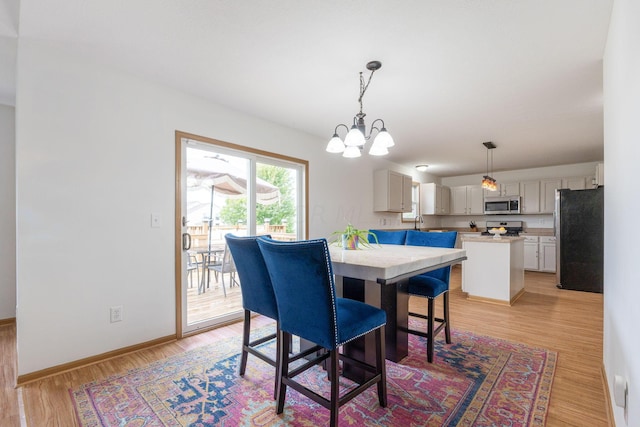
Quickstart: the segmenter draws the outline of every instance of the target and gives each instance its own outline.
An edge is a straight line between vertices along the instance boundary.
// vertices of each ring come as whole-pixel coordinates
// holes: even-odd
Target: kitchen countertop
[[[420,228],[419,231],[428,232],[433,232],[456,231],[459,233],[479,233],[485,231],[486,229],[485,227],[481,227],[474,231],[467,227],[452,227],[448,228]],[[522,236],[530,235],[545,236],[555,236],[554,229],[550,228],[528,228],[519,234]],[[396,230],[409,230],[407,229],[388,229],[389,231]]]
[[[546,236],[554,236],[554,228],[527,228],[526,230],[520,233],[521,236],[529,234],[529,235]],[[421,229],[421,231],[456,231],[459,233],[473,233],[477,232],[479,233],[485,231],[487,227],[480,227],[474,231],[467,227],[463,228],[452,227],[445,229],[446,228],[436,229]]]
[[[516,241],[524,240],[526,238],[519,236],[502,236],[499,238],[495,238],[492,236],[481,236],[483,235],[478,236],[474,235],[475,236],[463,236],[462,239],[463,242],[471,242],[494,243],[512,243]]]

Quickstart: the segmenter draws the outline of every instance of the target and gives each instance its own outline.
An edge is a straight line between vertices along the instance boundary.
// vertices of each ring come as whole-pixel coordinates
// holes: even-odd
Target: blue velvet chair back
[[[338,344],[335,286],[327,239],[285,242],[259,238],[258,243],[268,269],[274,289],[278,306],[280,328],[284,331],[304,338],[330,350],[334,350]]]
[[[241,289],[243,301],[243,307],[248,310],[264,315],[275,320],[278,320],[278,311],[274,292],[270,277],[266,265],[255,236],[243,237],[235,236],[228,233],[225,237],[228,247],[232,254],[241,283]]]
[[[407,233],[407,230],[394,231],[382,230],[378,230],[372,229],[368,232],[375,234],[380,244],[389,244],[404,245]],[[375,240],[370,237],[370,241],[375,242]]]
[[[424,232],[411,230],[407,230],[406,245],[419,246],[425,246],[447,248],[454,248],[457,236],[457,232]],[[451,266],[425,273],[424,275],[438,279],[444,282],[448,285],[449,281]]]

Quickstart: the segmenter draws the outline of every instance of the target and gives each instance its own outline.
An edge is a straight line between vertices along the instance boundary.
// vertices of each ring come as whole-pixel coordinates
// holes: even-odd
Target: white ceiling
[[[485,171],[486,150],[481,142],[494,141],[494,171],[603,160],[602,61],[612,0],[420,0],[406,1],[362,0],[192,0],[188,1],[164,0],[0,0],[0,103],[15,103],[15,61],[18,32],[21,38],[45,39],[68,45],[82,54],[245,112],[328,139],[339,122],[349,124],[358,111],[359,73],[371,59],[383,62],[363,100],[368,122],[381,117],[397,143],[387,159],[403,165],[430,164],[429,173],[446,177]],[[18,4],[20,8],[20,25],[17,31]]]

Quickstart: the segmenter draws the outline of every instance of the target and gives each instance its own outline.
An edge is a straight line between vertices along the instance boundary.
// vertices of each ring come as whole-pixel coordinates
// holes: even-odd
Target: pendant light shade
[[[344,152],[345,148],[345,144],[343,142],[336,133],[334,135],[327,146],[326,151],[332,153],[340,153]]]
[[[359,157],[361,156],[361,152],[359,147],[355,146],[347,146],[344,151],[343,153],[343,157],[350,158],[354,158]]]
[[[376,138],[369,151],[370,156],[371,155],[380,156],[388,154],[388,150],[386,145],[384,145],[384,142],[381,142]]]
[[[364,146],[365,142],[366,142],[365,137],[362,133],[357,127],[356,125],[353,125],[351,129],[345,138],[344,145],[348,147],[359,147]]]

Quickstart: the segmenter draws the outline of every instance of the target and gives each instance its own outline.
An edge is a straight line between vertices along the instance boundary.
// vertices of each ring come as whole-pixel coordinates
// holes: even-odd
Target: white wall
[[[379,158],[346,159],[324,152],[327,141],[238,113],[81,57],[64,48],[30,40],[20,40],[16,131],[17,187],[18,367],[21,375],[175,333],[174,260],[174,130],[178,130],[310,160],[310,237],[326,237],[350,222],[360,228],[373,228],[384,218],[399,222],[399,214],[373,214],[373,169],[389,168],[412,174]],[[124,305],[124,322],[109,324],[109,306]],[[163,227],[150,228],[150,213],[161,213]]]
[[[615,422],[617,426],[640,426],[640,344],[638,329],[640,322],[640,311],[637,306],[640,299],[640,272],[638,265],[640,250],[637,243],[640,236],[639,228],[636,224],[635,214],[640,211],[640,201],[636,177],[640,155],[640,53],[638,46],[640,39],[640,2],[629,0],[616,0],[614,4],[604,59],[604,101],[605,173],[606,190],[605,195],[604,325],[604,363],[610,391],[613,392],[614,375],[621,375],[629,381],[629,403],[627,417],[622,408],[614,406]]]
[[[15,119],[14,108],[0,104],[0,320],[14,318],[16,314],[16,271],[15,208]]]

